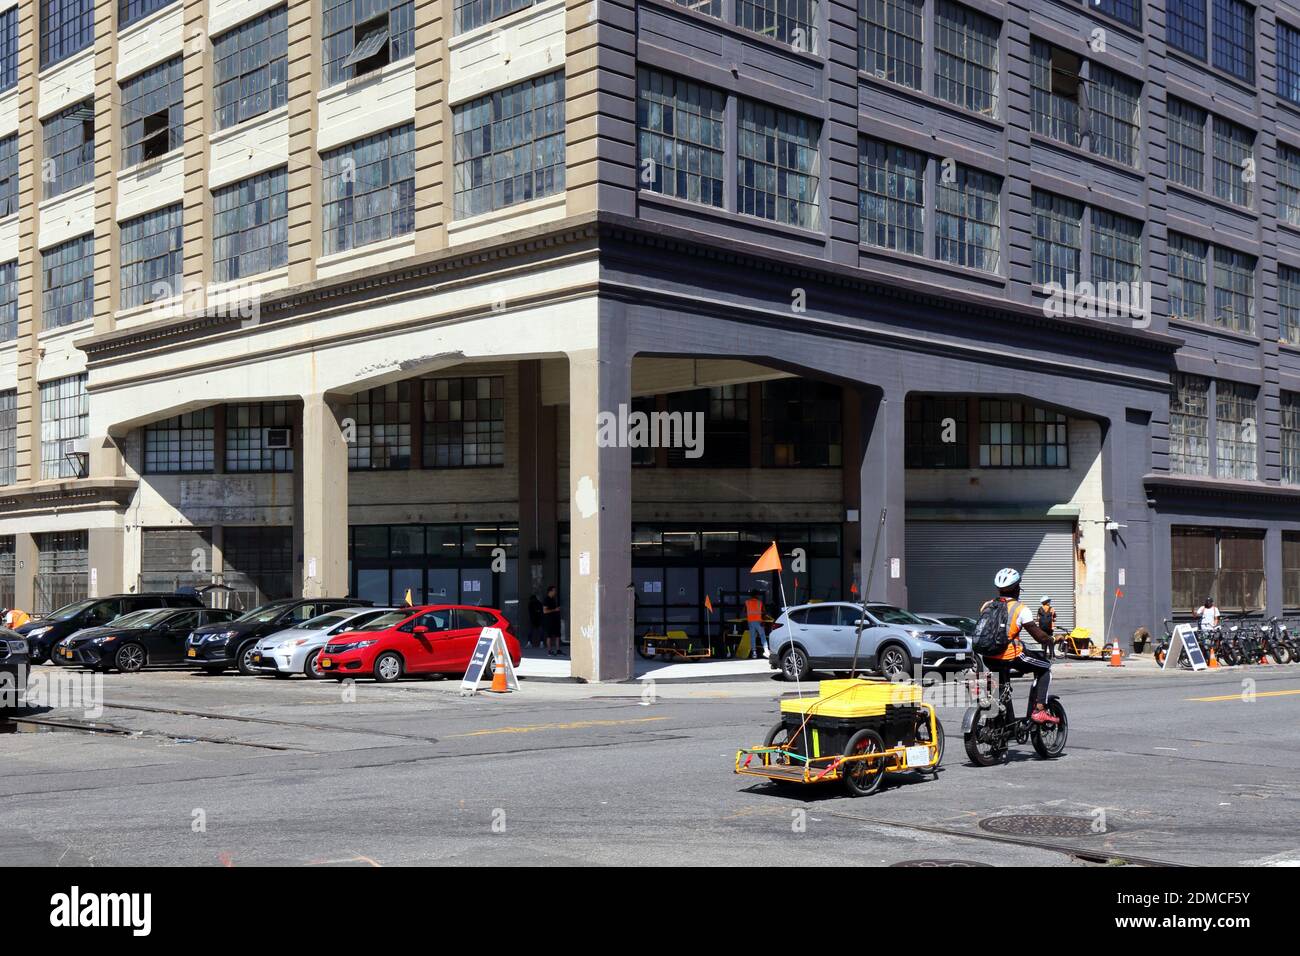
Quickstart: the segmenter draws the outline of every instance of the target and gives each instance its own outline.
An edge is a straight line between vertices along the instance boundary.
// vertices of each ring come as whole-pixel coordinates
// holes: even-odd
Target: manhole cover
[[[991,864],[974,861],[947,859],[919,859],[915,860],[900,861],[890,866],[895,867],[955,867],[959,868],[970,867],[990,867]]]
[[[979,828],[992,833],[1020,836],[1072,837],[1094,835],[1094,820],[1089,817],[1082,817],[1051,815],[1007,815],[987,818],[980,821]]]

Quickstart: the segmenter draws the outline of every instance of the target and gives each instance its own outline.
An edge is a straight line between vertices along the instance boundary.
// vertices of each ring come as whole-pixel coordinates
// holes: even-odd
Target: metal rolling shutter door
[[[906,572],[910,610],[974,615],[983,602],[994,594],[993,579],[1000,567],[1017,567],[1023,574],[1022,598],[1034,608],[1042,594],[1050,594],[1058,615],[1057,628],[1072,629],[1075,622],[1074,593],[1074,526],[1068,521],[969,521],[963,522],[908,520],[906,528]]]
[[[197,587],[211,583],[212,577],[211,529],[205,527],[191,528],[143,529],[141,535],[141,590],[171,592],[181,587]],[[201,556],[200,571],[194,571],[196,552]]]

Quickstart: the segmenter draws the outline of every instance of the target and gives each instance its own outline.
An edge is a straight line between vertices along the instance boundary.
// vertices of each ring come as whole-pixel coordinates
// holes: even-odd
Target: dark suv
[[[0,717],[9,714],[17,710],[21,704],[26,684],[28,665],[28,642],[17,633],[5,628],[0,628]]]
[[[207,608],[156,608],[125,615],[105,626],[85,629],[64,639],[52,648],[51,663],[61,665],[81,665],[94,670],[116,669],[124,673],[132,673],[149,666],[181,663],[186,659],[186,639],[197,627],[233,621],[238,615],[235,611]]]
[[[250,676],[262,673],[252,659],[253,651],[260,639],[285,628],[293,627],[318,615],[341,608],[372,606],[369,600],[320,598],[316,599],[286,599],[270,602],[249,611],[235,621],[198,627],[188,638],[186,644],[186,661],[201,667],[210,674],[217,674],[235,665],[241,674]]]
[[[203,607],[202,601],[194,594],[158,593],[120,594],[98,598],[92,598],[66,605],[45,616],[23,625],[17,632],[29,641],[32,664],[41,663],[49,659],[52,647],[64,638],[81,629],[106,625],[122,615],[150,608],[180,608]]]

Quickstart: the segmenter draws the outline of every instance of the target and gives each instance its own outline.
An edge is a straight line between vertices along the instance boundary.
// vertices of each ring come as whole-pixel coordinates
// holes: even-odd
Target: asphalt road
[[[875,796],[851,800],[837,784],[789,791],[732,774],[735,747],[760,742],[786,685],[768,681],[657,687],[652,701],[638,687],[529,683],[508,698],[459,698],[452,682],[409,682],[391,688],[359,683],[352,701],[334,684],[165,672],[104,678],[105,707],[92,732],[40,724],[86,725],[78,709],[29,710],[0,734],[0,865],[80,864],[171,865],[634,864],[882,864],[939,859],[997,864],[1092,865],[1111,860],[1206,864],[1300,865],[1300,734],[1300,665],[1193,674],[1108,676],[1100,664],[1090,675],[1055,680],[1072,719],[1067,753],[1057,761],[1038,760],[1026,745],[1003,767],[974,768],[960,747],[961,707],[941,708],[950,743],[942,772],[933,781],[898,774]],[[990,832],[980,821],[1023,813],[1098,823],[1070,836]],[[1243,677],[1254,681],[1254,699],[1242,700]]]

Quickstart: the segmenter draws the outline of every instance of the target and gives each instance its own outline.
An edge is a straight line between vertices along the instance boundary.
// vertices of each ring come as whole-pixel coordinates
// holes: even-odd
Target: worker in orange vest
[[[30,616],[25,612],[20,609],[14,608],[12,609],[6,609],[0,619],[0,625],[12,630],[15,630],[27,623],[31,620]]]
[[[763,623],[763,607],[759,590],[751,590],[749,598],[745,602],[746,617],[751,645],[751,658],[757,659],[761,656],[768,656],[765,641],[766,636]]]

